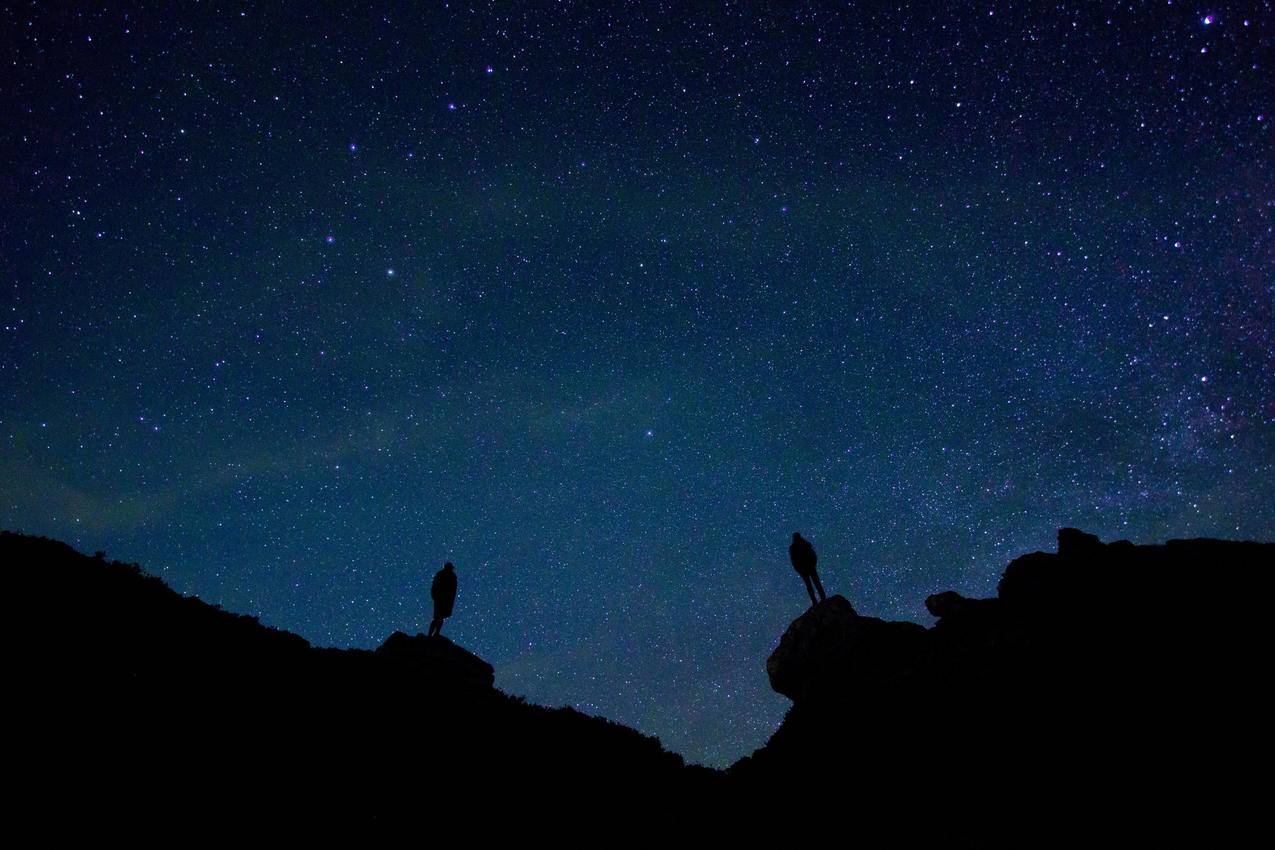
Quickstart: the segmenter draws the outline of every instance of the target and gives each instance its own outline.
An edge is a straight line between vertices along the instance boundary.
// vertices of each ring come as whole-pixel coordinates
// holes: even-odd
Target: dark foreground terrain
[[[766,746],[731,768],[732,779],[746,789],[767,787],[778,779],[829,776],[866,811],[895,818],[896,834],[1036,846],[1055,843],[1109,845],[1234,838],[1266,808],[1264,783],[1250,781],[1270,765],[1269,697],[1264,695],[1271,662],[1265,616],[1275,575],[1275,544],[1176,539],[1162,546],[1108,545],[1073,528],[1059,531],[1058,552],[1025,554],[1007,566],[994,599],[967,599],[949,590],[925,600],[938,621],[932,628],[859,616],[845,598],[832,597],[793,622],[766,665],[772,686],[795,703]]]
[[[653,738],[599,718],[527,704],[492,687],[492,667],[449,641],[395,634],[376,652],[314,648],[303,639],[173,592],[135,566],[80,554],[63,543],[4,532],[0,552],[10,590],[11,703],[18,707],[10,764],[23,781],[16,802],[29,816],[104,829],[162,823],[294,829],[447,822],[485,832],[510,811],[536,810],[545,825],[599,821],[608,834],[661,819],[717,829],[778,829],[895,844],[1026,845],[1232,839],[1267,803],[1263,772],[1270,763],[1267,628],[1275,545],[1192,539],[1154,546],[1112,543],[1064,528],[1057,553],[1028,554],[1009,564],[994,599],[975,600],[946,591],[926,600],[938,623],[931,628],[861,616],[844,597],[832,597],[795,620],[764,667],[774,688],[795,702],[767,745],[722,773],[688,765]]]

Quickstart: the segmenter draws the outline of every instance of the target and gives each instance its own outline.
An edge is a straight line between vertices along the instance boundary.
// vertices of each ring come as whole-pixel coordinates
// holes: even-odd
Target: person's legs
[[[439,634],[441,631],[441,627],[442,623],[441,618],[435,617],[431,622],[429,627],[428,636],[432,637]]]
[[[812,570],[811,578],[813,579],[814,584],[817,589],[821,601],[827,599],[826,595],[816,571]],[[812,597],[813,599],[813,592]]]
[[[803,574],[802,578],[808,593],[811,599],[812,606],[816,605],[818,601],[816,597],[814,588],[812,585],[811,576]]]

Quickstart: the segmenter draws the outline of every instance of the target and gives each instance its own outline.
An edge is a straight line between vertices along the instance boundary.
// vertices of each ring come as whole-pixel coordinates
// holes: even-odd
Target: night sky
[[[1275,539],[1275,8],[1182,2],[1135,4],[425,3],[352,11],[343,4],[19,4],[0,13],[0,269],[0,527],[53,536],[146,567],[176,588],[327,645],[375,647],[393,630],[425,631],[430,578],[446,559],[456,562],[461,592],[443,633],[494,663],[501,689],[630,723],[695,761],[723,766],[765,742],[789,703],[768,688],[764,658],[809,600],[786,555],[794,529],[815,543],[824,585],[870,615],[929,623],[922,599],[943,588],[988,596],[1009,558],[1052,545],[1059,525],[1147,543],[1185,535]]]

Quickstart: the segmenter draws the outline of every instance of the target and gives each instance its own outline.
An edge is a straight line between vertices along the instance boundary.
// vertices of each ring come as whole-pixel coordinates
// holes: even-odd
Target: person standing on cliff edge
[[[429,636],[441,636],[442,621],[452,614],[457,588],[457,579],[452,562],[446,562],[442,570],[435,574],[431,587],[431,595],[434,607],[433,619],[429,627]]]
[[[816,571],[817,555],[811,543],[803,538],[797,531],[792,534],[792,542],[789,548],[790,559],[794,569],[802,578],[811,599],[812,607],[827,598]],[[816,587],[818,591],[818,600],[815,593]]]

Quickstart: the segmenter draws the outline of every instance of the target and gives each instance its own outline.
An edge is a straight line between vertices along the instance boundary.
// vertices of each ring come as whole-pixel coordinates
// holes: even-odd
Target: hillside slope
[[[11,596],[26,609],[11,622],[20,706],[25,712],[33,798],[64,800],[73,789],[94,788],[88,799],[110,813],[142,800],[188,814],[277,824],[302,815],[346,823],[354,819],[421,818],[423,801],[476,794],[478,800],[571,797],[641,785],[653,799],[669,798],[719,782],[720,773],[684,765],[681,756],[664,750],[658,740],[601,718],[528,704],[491,687],[491,666],[447,640],[394,634],[378,651],[319,649],[295,635],[178,594],[136,566],[82,555],[61,542],[0,532],[0,563],[6,564]]]
[[[1235,837],[1264,807],[1264,785],[1256,780],[1272,757],[1265,695],[1270,643],[1263,616],[1275,575],[1275,545],[1197,539],[1140,547],[1063,529],[1057,553],[1031,553],[1009,564],[994,599],[968,599],[947,591],[926,600],[937,621],[931,628],[864,617],[843,597],[833,597],[796,618],[765,665],[772,686],[794,703],[767,745],[722,773],[694,767],[634,730],[569,710],[531,706],[492,687],[491,666],[447,640],[394,634],[377,652],[314,648],[302,638],[176,593],[135,566],[85,556],[56,541],[0,532],[0,557],[10,581],[9,647],[18,715],[14,768],[24,779],[21,804],[51,823],[69,809],[93,825],[217,823],[238,828],[416,825],[433,817],[454,820],[477,807],[538,812],[549,822],[583,824],[609,813],[613,824],[661,822],[726,829],[805,818],[811,834],[834,832],[891,844],[1024,845]]]

